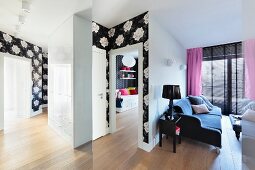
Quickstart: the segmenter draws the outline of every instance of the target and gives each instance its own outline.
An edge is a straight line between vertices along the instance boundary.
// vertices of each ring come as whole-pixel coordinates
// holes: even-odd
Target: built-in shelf
[[[130,78],[127,77],[123,78],[119,78],[122,79],[137,79],[135,78]]]
[[[119,70],[122,72],[137,72],[134,70]]]

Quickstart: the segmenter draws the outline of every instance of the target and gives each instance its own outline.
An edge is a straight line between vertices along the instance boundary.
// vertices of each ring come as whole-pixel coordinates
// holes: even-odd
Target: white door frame
[[[0,116],[0,122],[3,122],[3,127],[0,126],[0,130],[3,129],[4,129],[4,60],[6,57],[15,59],[20,60],[26,61],[30,63],[30,69],[31,73],[30,78],[31,76],[30,86],[30,90],[31,92],[29,106],[30,110],[26,117],[29,118],[31,117],[33,111],[32,110],[32,63],[31,59],[26,58],[13,55],[8,53],[4,53],[0,52],[0,57],[1,61],[0,63],[2,67],[0,72],[2,72],[2,76],[0,76],[3,80],[0,86],[1,87],[2,87],[0,95],[1,95],[0,98],[0,108],[2,116]]]
[[[116,91],[116,55],[118,55],[129,52],[134,50],[138,50],[138,101],[138,131],[138,147],[142,149],[144,149],[143,144],[143,43],[137,43],[137,44],[125,46],[125,47],[112,50],[108,53],[110,54],[109,59],[109,80],[110,84],[109,89],[109,117],[110,133],[112,133],[116,132],[116,99],[115,95]]]

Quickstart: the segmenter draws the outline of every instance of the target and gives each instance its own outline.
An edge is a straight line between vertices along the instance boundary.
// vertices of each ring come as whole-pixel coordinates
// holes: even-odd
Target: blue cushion
[[[191,114],[193,113],[191,105],[188,99],[186,98],[184,98],[180,100],[175,103],[174,105],[175,109],[176,107],[179,108],[177,107],[181,108],[183,114],[189,115],[193,115]]]
[[[203,99],[199,96],[193,96],[189,95],[188,98],[191,104],[194,105],[199,105],[204,104],[204,103]]]

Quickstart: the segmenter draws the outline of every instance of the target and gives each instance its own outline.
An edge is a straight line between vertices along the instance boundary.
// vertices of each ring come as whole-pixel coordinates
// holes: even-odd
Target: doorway
[[[30,118],[32,111],[32,76],[31,60],[29,59],[19,57],[8,54],[1,54],[1,61],[2,74],[1,78],[3,83],[3,87],[4,91],[2,97],[4,99],[3,106],[3,114],[1,117],[3,124],[2,128],[4,128],[6,123],[7,124],[23,118]]]
[[[113,133],[117,131],[117,117],[116,112],[117,114],[116,103],[116,77],[117,73],[121,70],[117,70],[116,65],[116,56],[123,55],[134,52],[138,54],[137,56],[138,64],[138,75],[137,73],[138,79],[138,109],[138,126],[137,130],[138,136],[138,147],[143,149],[144,148],[143,143],[143,119],[142,121],[143,113],[143,47],[142,43],[137,43],[139,44],[136,44],[117,49],[113,50],[110,51],[109,79],[110,83],[109,90],[110,93],[109,98],[109,121],[110,133]]]

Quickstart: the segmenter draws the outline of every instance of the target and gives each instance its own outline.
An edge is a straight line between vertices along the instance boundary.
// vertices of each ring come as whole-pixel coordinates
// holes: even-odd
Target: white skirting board
[[[41,107],[38,111],[34,112],[32,110],[31,115],[30,117],[33,117],[38,115],[42,113],[42,109]]]
[[[43,108],[47,108],[48,106],[48,104],[44,104],[40,106]]]

